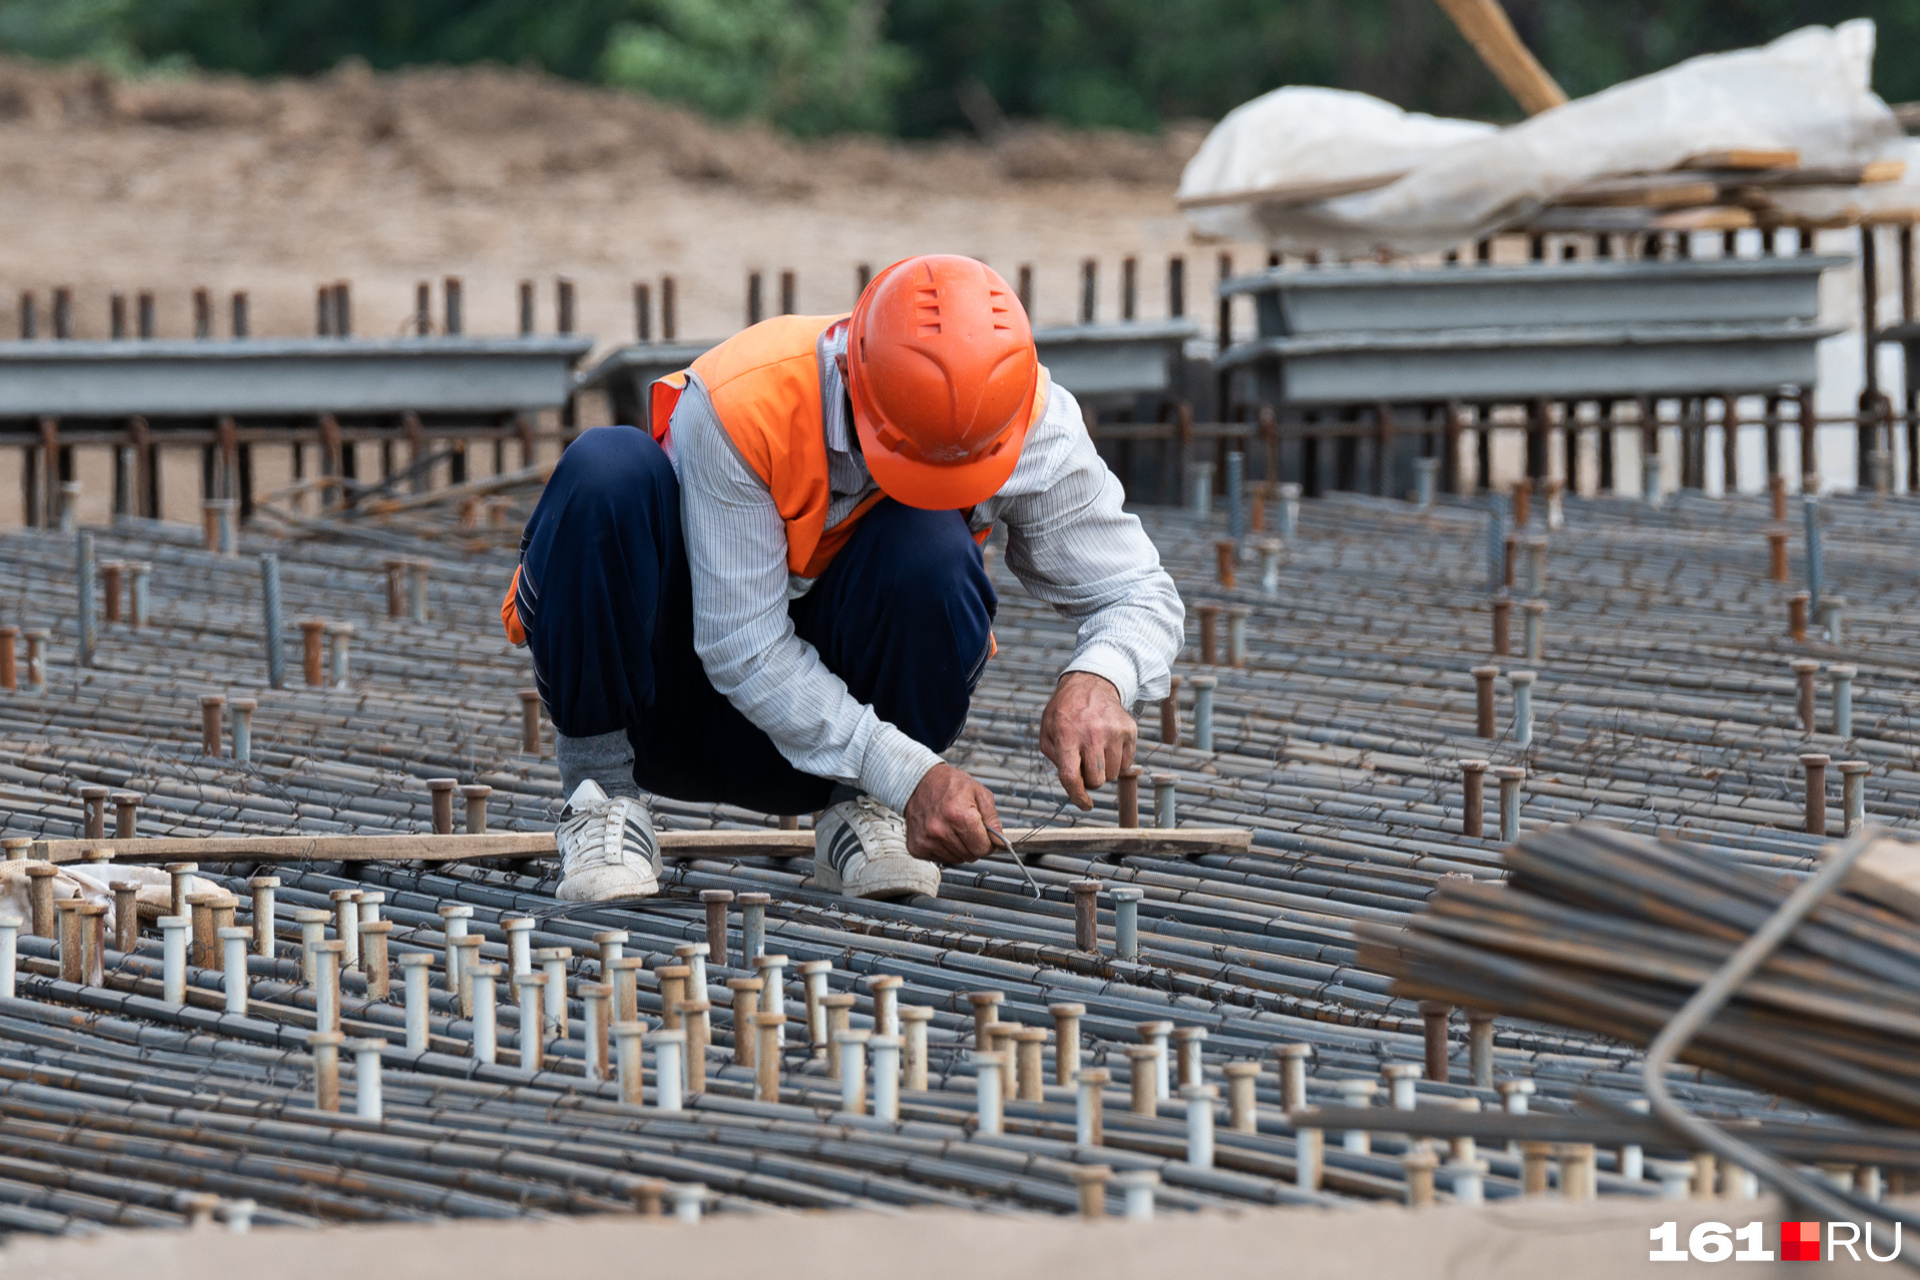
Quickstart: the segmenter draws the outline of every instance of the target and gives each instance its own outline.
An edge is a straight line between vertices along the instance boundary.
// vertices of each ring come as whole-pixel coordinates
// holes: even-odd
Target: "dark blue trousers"
[[[835,782],[798,771],[781,755],[769,738],[711,686],[694,647],[690,580],[680,517],[677,479],[664,452],[646,433],[625,425],[584,431],[564,453],[525,530],[517,606],[532,654],[538,688],[558,733],[581,738],[625,730],[635,750],[635,782],[644,790],[678,800],[724,802],[767,813],[795,814],[824,808]],[[997,600],[978,550],[958,512],[925,512],[884,499],[864,516],[854,534],[807,595],[787,605],[797,633],[877,716],[937,752],[957,738],[986,658]]]

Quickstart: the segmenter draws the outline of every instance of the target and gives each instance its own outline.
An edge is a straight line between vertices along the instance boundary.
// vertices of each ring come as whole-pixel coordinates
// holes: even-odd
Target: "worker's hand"
[[[1083,811],[1093,807],[1090,794],[1133,763],[1138,726],[1111,682],[1090,672],[1072,671],[1061,678],[1042,716],[1040,750],[1055,767],[1068,798]]]
[[[991,849],[987,829],[1000,827],[992,796],[987,789],[959,768],[943,763],[935,765],[922,779],[911,796],[904,813],[908,853],[917,858],[950,865],[971,862],[986,856]]]

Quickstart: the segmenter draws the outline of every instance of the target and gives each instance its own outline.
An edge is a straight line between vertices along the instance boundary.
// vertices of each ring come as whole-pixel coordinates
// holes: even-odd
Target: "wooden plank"
[[[254,861],[455,861],[475,858],[552,856],[555,842],[551,832],[440,836],[429,834],[283,836],[258,835],[207,837],[147,837],[124,840],[59,839],[36,841],[28,856],[62,863],[80,861],[85,851],[113,850],[116,861],[135,863]]]
[[[1920,225],[1920,206],[1879,207],[1868,213],[1853,207],[1828,218],[1812,219],[1762,216],[1759,220],[1764,225],[1770,222],[1778,226],[1790,226],[1808,230],[1839,229],[1861,226],[1887,226]]]
[[[1746,229],[1757,224],[1752,212],[1744,208],[1724,206],[1713,206],[1672,211],[1657,215],[1652,220],[1652,229],[1661,230],[1710,232]]]
[[[1181,209],[1194,209],[1252,203],[1282,206],[1294,206],[1376,189],[1389,185],[1406,175],[1407,169],[1393,172],[1335,180],[1284,183],[1270,186],[1181,198],[1177,202]]]
[[[1617,175],[1594,179],[1569,189],[1554,200],[1550,209],[1615,208],[1680,209],[1732,204],[1766,208],[1771,203],[1765,193],[1770,189],[1874,184],[1895,181],[1904,175],[1904,160],[1879,160],[1862,165],[1814,168],[1791,166],[1741,168],[1737,166],[1721,167],[1718,172],[1681,169],[1659,173]],[[1696,229],[1728,229],[1722,222],[1723,215],[1714,215]],[[1708,158],[1721,159],[1736,153],[1728,153]]]
[[[1895,158],[1878,160],[1858,165],[1830,166],[1785,169],[1728,175],[1726,184],[1730,189],[1744,191],[1784,188],[1872,185],[1899,181],[1905,174],[1905,160]]]
[[[1520,39],[1499,0],[1438,0],[1439,4],[1485,64],[1530,117],[1565,103],[1567,95]]]
[[[1905,175],[1906,163],[1903,159],[1891,158],[1873,161],[1861,165],[1798,169],[1782,172],[1751,175],[1753,180],[1764,185],[1789,186],[1865,185],[1897,182]]]
[[[129,863],[318,862],[402,861],[439,862],[554,856],[555,846],[552,832],[441,836],[428,834],[282,836],[152,837],[123,840],[62,839],[35,841],[29,856],[61,863],[80,861],[85,851],[113,850],[116,861]],[[1238,828],[1076,828],[1008,829],[1007,834],[1023,854],[1066,853],[1130,856],[1188,856],[1206,853],[1244,853],[1251,848],[1251,831]],[[661,831],[659,839],[662,855],[669,858],[790,857],[812,856],[815,841],[812,831],[713,831]]]
[[[1844,883],[1848,890],[1915,920],[1920,920],[1920,844],[1889,838],[1873,840],[1849,872]],[[1823,857],[1831,857],[1840,848],[1836,843],[1820,850]]]
[[[1555,205],[1582,207],[1672,207],[1712,204],[1718,197],[1720,186],[1713,179],[1696,174],[1675,172],[1671,173],[1621,176],[1596,179],[1578,185],[1564,192],[1554,201]]]
[[[1800,159],[1798,150],[1791,148],[1734,148],[1700,153],[1687,158],[1674,168],[1683,169],[1767,170],[1797,167]]]
[[[1652,208],[1551,206],[1514,229],[1520,231],[1541,233],[1630,234],[1658,231],[1718,231],[1742,229],[1758,225],[1754,214],[1746,208],[1724,205],[1662,210]]]

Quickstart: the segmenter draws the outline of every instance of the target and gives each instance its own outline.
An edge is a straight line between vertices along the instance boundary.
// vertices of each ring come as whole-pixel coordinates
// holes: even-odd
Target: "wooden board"
[[[1553,203],[1560,206],[1591,207],[1642,207],[1661,208],[1711,204],[1718,198],[1719,184],[1699,174],[1671,173],[1600,178],[1580,184],[1562,193]]]
[[[1730,164],[1707,170],[1681,169],[1658,173],[1614,175],[1586,181],[1562,193],[1536,223],[1577,221],[1579,216],[1556,213],[1567,209],[1631,209],[1700,211],[1698,224],[1674,223],[1668,229],[1733,230],[1724,212],[1705,213],[1710,207],[1741,206],[1765,210],[1773,207],[1768,191],[1789,188],[1851,186],[1897,181],[1904,173],[1904,161],[1893,159],[1853,166],[1802,168],[1795,165],[1764,166],[1758,163],[1764,156],[1728,152],[1702,158],[1708,160],[1753,160],[1751,165]]]
[[[1654,208],[1610,206],[1581,207],[1573,206],[1550,206],[1514,229],[1525,232],[1556,234],[1636,234],[1660,231],[1719,231],[1744,229],[1758,224],[1753,212],[1746,208],[1723,205],[1662,210]]]
[[[1405,177],[1406,169],[1392,172],[1344,179],[1308,182],[1296,182],[1242,190],[1181,198],[1177,202],[1180,208],[1189,210],[1238,204],[1260,204],[1286,206],[1300,205],[1381,188]]]
[[[1564,91],[1520,39],[1499,0],[1438,0],[1440,6],[1478,55],[1530,117],[1563,104],[1568,100]]]
[[[280,836],[154,837],[125,840],[36,840],[28,855],[61,863],[81,861],[86,851],[113,850],[116,861],[128,863],[319,862],[405,861],[438,862],[554,856],[555,846],[552,832],[444,836],[427,834]],[[1148,856],[1188,856],[1205,853],[1244,853],[1251,848],[1251,831],[1237,828],[1078,828],[1008,829],[1007,834],[1023,854],[1064,853]],[[658,841],[664,858],[804,857],[814,852],[812,831],[715,831],[661,831]]]
[[[1660,214],[1651,219],[1650,229],[1680,231],[1724,231],[1745,229],[1756,225],[1756,221],[1751,211],[1743,208],[1722,206],[1714,206],[1673,211]]]
[[[1846,889],[1915,920],[1920,920],[1920,844],[1883,837],[1871,842],[1850,870],[1844,883]],[[1827,845],[1821,851],[1822,857],[1830,857],[1839,849],[1839,845]]]
[[[1735,148],[1701,153],[1687,157],[1676,169],[1767,170],[1798,167],[1800,153],[1794,148]]]
[[[1871,161],[1862,165],[1798,168],[1744,175],[1743,181],[1756,185],[1781,187],[1869,185],[1899,181],[1905,174],[1906,161],[1896,158]]]

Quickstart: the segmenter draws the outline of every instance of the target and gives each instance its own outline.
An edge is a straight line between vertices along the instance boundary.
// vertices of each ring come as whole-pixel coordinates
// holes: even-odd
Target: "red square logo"
[[[1820,1261],[1820,1222],[1782,1222],[1781,1227],[1781,1259],[1787,1261]]]

